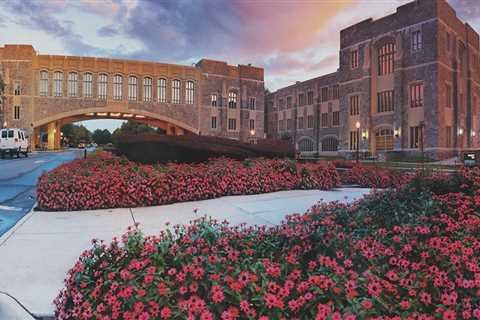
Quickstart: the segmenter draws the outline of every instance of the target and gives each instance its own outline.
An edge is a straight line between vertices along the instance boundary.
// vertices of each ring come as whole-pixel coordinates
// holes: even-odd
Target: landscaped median
[[[275,228],[233,227],[204,219],[147,237],[134,228],[125,235],[109,244],[95,242],[92,249],[85,251],[67,275],[64,289],[55,300],[57,319],[262,319],[349,319],[480,319],[480,214],[480,169],[462,171],[450,177],[419,175],[398,189],[373,194],[351,205],[334,203],[315,206],[307,214],[289,216],[286,221]]]
[[[274,159],[235,160],[224,158],[217,158],[204,163],[189,164],[144,165],[131,162],[124,158],[113,156],[109,153],[100,152],[84,160],[76,160],[46,173],[39,179],[37,195],[39,210],[83,210],[107,208],[134,207],[160,205],[178,202],[209,199],[229,195],[245,195],[297,189],[315,189],[328,190],[339,186],[340,178],[334,166],[328,163],[298,163],[290,160]]]

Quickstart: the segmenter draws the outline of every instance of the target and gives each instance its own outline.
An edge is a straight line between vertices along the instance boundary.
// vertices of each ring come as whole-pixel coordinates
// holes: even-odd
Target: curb
[[[34,205],[27,214],[24,215],[19,221],[0,237],[0,246],[1,246],[19,229],[34,213],[35,215],[34,208],[37,204],[37,202],[36,201]]]

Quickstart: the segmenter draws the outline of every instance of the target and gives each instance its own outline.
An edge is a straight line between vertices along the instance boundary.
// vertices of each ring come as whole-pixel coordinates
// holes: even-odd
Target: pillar
[[[60,149],[60,127],[57,122],[52,122],[48,124],[48,140],[47,149],[50,150],[56,150]]]

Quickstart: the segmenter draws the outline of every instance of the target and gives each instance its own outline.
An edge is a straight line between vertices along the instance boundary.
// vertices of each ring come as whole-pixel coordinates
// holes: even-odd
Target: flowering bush
[[[146,206],[166,204],[176,202],[208,199],[229,195],[254,194],[295,189],[330,189],[339,185],[339,176],[333,166],[326,164],[297,164],[288,160],[266,159],[247,160],[243,161],[224,158],[218,158],[205,163],[195,164],[140,165],[130,161],[103,152],[86,160],[77,160],[59,167],[41,176],[39,180],[37,196],[39,207],[44,210],[70,210]]]
[[[84,252],[65,279],[65,287],[54,301],[57,319],[262,319],[420,319],[480,319],[480,219],[478,215],[480,170],[462,172],[456,192],[436,194],[428,189],[405,185],[400,192],[391,191],[376,193],[351,205],[333,204],[315,206],[306,214],[289,216],[280,226],[273,228],[230,226],[203,218],[187,226],[177,226],[156,236],[144,237],[137,229],[132,229],[119,240],[115,239],[109,244],[94,242],[93,248]]]
[[[362,186],[360,187],[381,188],[398,188],[411,180],[415,176],[411,174],[406,174],[402,171],[387,168],[383,168],[376,166],[367,166],[359,164],[353,164],[350,170],[342,171],[341,178],[342,183],[347,184],[354,184]]]

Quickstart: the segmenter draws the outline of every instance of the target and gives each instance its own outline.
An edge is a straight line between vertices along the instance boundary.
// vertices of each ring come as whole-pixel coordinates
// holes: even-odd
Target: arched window
[[[152,78],[148,77],[145,77],[143,81],[143,100],[146,102],[151,102],[152,100]]]
[[[157,96],[158,102],[165,103],[166,101],[166,79],[160,78],[162,79],[158,79],[157,84]]]
[[[78,86],[78,74],[75,72],[70,72],[68,76],[68,96],[71,97],[75,97],[77,96]]]
[[[59,97],[63,96],[63,73],[58,71],[54,73],[54,95],[55,97]]]
[[[376,151],[386,151],[393,150],[393,143],[394,145],[393,138],[393,130],[389,128],[380,128],[376,130],[375,135]]]
[[[194,104],[194,82],[192,81],[187,81],[186,83],[185,92],[185,96],[186,104]]]
[[[47,96],[48,94],[48,71],[41,71],[40,74],[39,93],[40,96]]]
[[[98,77],[98,98],[101,100],[105,100],[107,99],[108,87],[108,78],[107,74],[100,74]]]
[[[83,77],[83,96],[86,98],[92,98],[93,96],[93,77],[92,73],[85,73]]]
[[[172,103],[177,104],[181,103],[180,102],[180,87],[181,85],[180,80],[173,80],[172,83]]]
[[[314,141],[308,138],[304,138],[298,142],[299,151],[302,152],[311,152],[315,151],[315,145]]]
[[[387,43],[383,45],[378,49],[378,75],[386,75],[390,74],[394,72],[394,60],[395,44],[393,43]]]
[[[123,76],[119,75],[115,75],[113,81],[113,99],[116,100],[122,100],[123,90],[122,91],[123,80]]]
[[[329,152],[337,151],[338,149],[338,140],[334,137],[327,137],[322,140],[322,151]]]
[[[129,76],[128,79],[128,100],[135,101],[137,100],[137,77],[133,76]]]
[[[237,93],[233,91],[230,91],[228,95],[228,104],[229,108],[236,108],[237,106]]]

